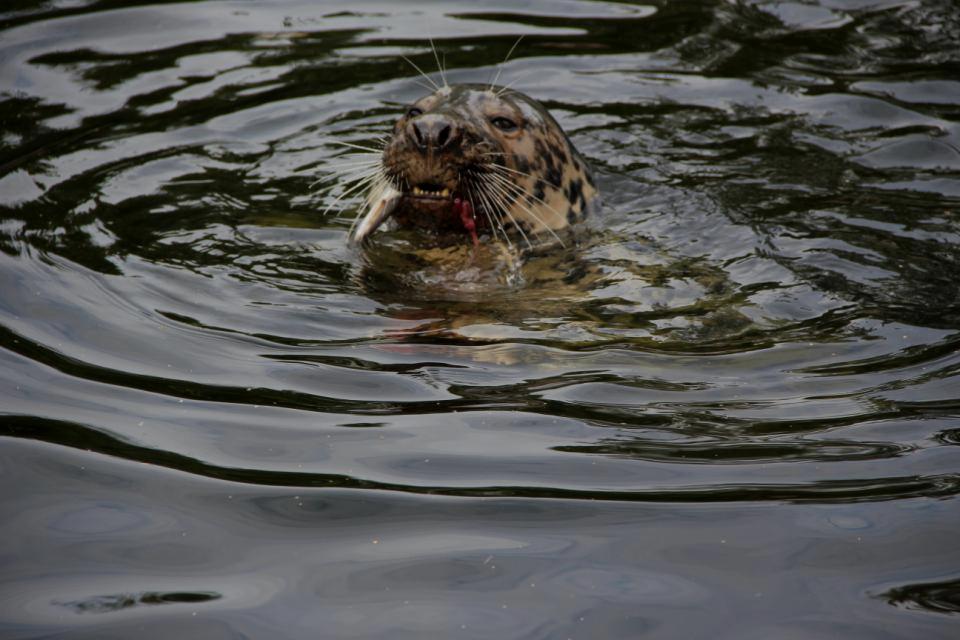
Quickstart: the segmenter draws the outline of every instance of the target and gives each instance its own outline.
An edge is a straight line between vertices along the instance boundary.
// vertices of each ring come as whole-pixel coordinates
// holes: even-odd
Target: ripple
[[[924,611],[948,615],[960,613],[960,580],[945,580],[947,581],[911,584],[893,588],[877,597],[885,599],[889,604],[910,610]]]
[[[554,479],[550,486],[493,485],[489,486],[463,484],[470,476],[462,471],[454,486],[396,483],[338,474],[215,466],[183,454],[154,450],[119,441],[112,437],[78,425],[5,416],[2,435],[50,442],[154,464],[206,477],[257,485],[310,488],[315,487],[397,491],[406,493],[471,497],[509,497],[656,502],[710,502],[753,501],[820,502],[824,503],[895,500],[921,496],[934,497],[951,497],[960,493],[960,474],[946,473],[937,475],[833,480],[814,480],[807,482],[776,482],[726,483],[715,485],[698,485],[689,478],[679,486],[625,487],[629,474],[600,489],[595,478],[591,487],[577,486],[577,481]],[[574,453],[613,453],[611,449],[566,448],[554,447]],[[404,466],[395,462],[391,464],[394,474]],[[666,461],[666,457],[650,456],[653,461]],[[682,455],[674,454],[669,461],[674,462]],[[430,463],[430,458],[419,462]]]
[[[908,454],[913,448],[891,443],[873,443],[824,441],[799,443],[783,442],[762,442],[752,441],[740,443],[726,441],[697,443],[632,441],[624,439],[594,445],[557,447],[558,451],[564,451],[693,464],[736,464],[749,461],[773,463],[801,460],[822,462],[878,459]]]
[[[194,604],[206,602],[222,598],[221,594],[210,592],[141,592],[137,593],[129,593],[94,596],[80,600],[65,602],[54,601],[54,603],[81,614],[98,614],[109,613],[144,605]]]
[[[273,637],[490,637],[699,637],[723,630],[732,637],[776,636],[943,637],[957,610],[954,546],[959,449],[960,221],[956,215],[960,136],[956,73],[960,19],[949,0],[728,3],[487,2],[323,4],[287,0],[269,5],[217,2],[118,7],[82,1],[0,9],[0,430],[9,590],[0,607],[10,637]],[[430,247],[421,235],[385,229],[361,249],[346,242],[351,220],[363,203],[337,186],[349,157],[337,143],[368,144],[391,132],[397,114],[424,91],[403,55],[441,83],[438,62],[451,82],[503,81],[542,100],[594,169],[606,206],[563,249],[519,258],[490,247]]]

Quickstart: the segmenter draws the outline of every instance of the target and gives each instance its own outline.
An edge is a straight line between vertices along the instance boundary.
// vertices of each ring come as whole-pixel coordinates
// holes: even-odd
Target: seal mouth
[[[368,196],[368,211],[360,218],[351,231],[351,237],[360,243],[387,219],[393,216],[409,225],[429,228],[434,230],[467,232],[476,247],[479,243],[477,218],[473,205],[460,190],[463,185],[457,183],[451,187],[439,182],[418,182],[411,186],[397,187],[387,184],[380,187]]]
[[[455,192],[447,187],[436,183],[424,182],[411,187],[409,191],[404,194],[409,198],[414,200],[431,201],[435,202],[450,200]]]
[[[458,181],[444,181],[433,177],[421,182],[415,182],[403,191],[403,198],[394,215],[402,224],[430,229],[437,232],[470,231],[471,235],[475,235],[474,211],[471,204],[469,209],[464,209],[463,203],[468,201],[463,192],[464,185]]]

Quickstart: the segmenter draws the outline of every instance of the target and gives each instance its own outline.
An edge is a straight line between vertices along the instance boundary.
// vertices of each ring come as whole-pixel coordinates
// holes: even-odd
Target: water
[[[791,638],[955,638],[960,630],[960,509],[960,12],[951,1],[582,3],[203,2],[144,5],[67,0],[7,3],[0,12],[0,474],[0,634],[4,638]],[[346,142],[369,143],[423,90],[401,53],[433,72],[432,35],[454,82],[486,82],[521,33],[525,36],[500,78],[546,103],[596,170],[606,208],[573,246],[515,264],[419,259],[422,238],[388,231],[361,253],[344,242],[357,202],[323,215]]]

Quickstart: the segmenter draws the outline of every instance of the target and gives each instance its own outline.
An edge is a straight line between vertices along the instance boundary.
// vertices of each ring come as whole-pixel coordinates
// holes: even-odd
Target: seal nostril
[[[445,149],[459,139],[460,132],[455,122],[441,115],[428,113],[419,116],[407,123],[406,134],[410,142],[415,145],[421,153],[430,153],[440,151]]]
[[[444,125],[441,129],[438,134],[437,141],[437,147],[442,148],[446,145],[450,138],[451,132],[451,125]]]
[[[420,127],[420,123],[414,122],[412,127],[413,131],[416,141],[417,145],[422,148],[425,146],[424,137]]]

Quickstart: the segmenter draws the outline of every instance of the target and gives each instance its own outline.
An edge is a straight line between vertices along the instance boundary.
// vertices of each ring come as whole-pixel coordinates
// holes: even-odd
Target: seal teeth
[[[428,184],[428,185],[415,186],[411,187],[411,193],[415,196],[422,196],[440,198],[448,198],[452,191],[448,188],[437,185]]]

